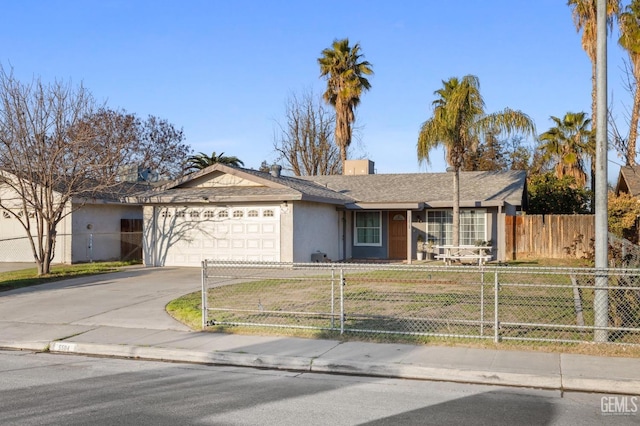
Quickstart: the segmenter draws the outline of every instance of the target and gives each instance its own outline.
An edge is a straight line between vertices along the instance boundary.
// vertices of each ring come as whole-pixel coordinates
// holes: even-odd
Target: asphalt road
[[[259,424],[264,425],[351,425],[360,424],[383,425],[413,424],[500,425],[564,425],[639,424],[640,414],[606,415],[602,414],[602,401],[607,395],[573,393],[490,386],[300,373],[229,367],[165,363],[11,351],[0,351],[0,424],[31,425],[53,424],[134,425],[216,424],[235,425]]]

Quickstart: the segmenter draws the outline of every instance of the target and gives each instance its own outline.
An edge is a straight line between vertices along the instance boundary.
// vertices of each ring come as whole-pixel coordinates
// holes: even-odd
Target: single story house
[[[143,260],[147,266],[199,266],[204,259],[279,262],[335,261],[377,259],[395,259],[409,262],[416,257],[418,236],[434,244],[452,244],[453,173],[373,174],[373,162],[366,160],[352,160],[344,164],[345,175],[293,177],[282,175],[278,166],[272,168],[271,173],[216,164],[167,184],[139,194],[130,201],[143,205],[144,221]],[[505,232],[504,215],[514,215],[522,208],[526,198],[526,171],[509,171],[505,172],[460,172],[460,244],[470,246],[490,242],[494,259],[504,259]]]
[[[56,228],[56,244],[53,262],[69,264],[96,261],[103,261],[136,258],[140,259],[142,254],[142,206],[126,202],[118,197],[105,194],[99,198],[88,198],[76,197],[65,206],[65,216]],[[32,236],[36,237],[35,224],[33,219],[34,213],[28,210],[26,219],[22,207],[22,197],[9,185],[0,183],[0,262],[34,262],[34,255],[26,232],[20,221],[31,220]]]

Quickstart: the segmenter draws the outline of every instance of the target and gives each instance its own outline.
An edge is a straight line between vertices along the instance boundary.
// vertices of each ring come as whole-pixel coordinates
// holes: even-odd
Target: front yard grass
[[[493,273],[486,271],[484,277],[477,273],[471,277],[450,271],[429,271],[427,275],[413,270],[379,270],[375,271],[353,271],[346,274],[345,300],[349,303],[347,310],[347,327],[354,329],[389,329],[389,333],[374,334],[349,332],[342,336],[330,327],[331,298],[327,276],[310,278],[255,279],[216,288],[215,299],[209,294],[208,305],[223,308],[209,314],[209,319],[215,319],[216,324],[208,327],[205,331],[285,336],[309,338],[458,346],[494,349],[526,350],[610,356],[640,357],[640,345],[541,342],[504,340],[496,345],[491,338],[493,331],[492,325],[485,325],[484,338],[443,337],[403,334],[401,332],[419,332],[475,335],[479,326],[464,323],[479,319],[480,288],[484,286],[485,322],[493,319]],[[542,273],[518,277],[518,268],[550,266],[547,262],[528,261],[511,265],[515,274],[506,273],[508,284],[501,288],[501,299],[514,300],[514,304],[501,306],[502,321],[544,323],[548,320],[560,324],[575,325],[574,297],[568,275]],[[176,299],[167,305],[167,310],[173,317],[196,330],[201,329],[201,292],[195,292]],[[546,337],[541,330],[515,326],[503,328],[500,333],[506,337]],[[592,304],[592,292],[584,291],[582,297],[585,304],[585,322],[592,323],[592,313],[588,306]],[[568,339],[585,338],[577,332],[560,331],[552,337]],[[228,323],[262,323],[286,325],[292,328],[223,324]],[[580,262],[553,262],[553,266],[577,268]],[[520,284],[553,284],[545,287],[519,287]],[[334,303],[339,303],[339,285],[335,285]],[[304,312],[313,314],[291,315],[287,312]],[[335,322],[340,321],[335,313]]]
[[[38,276],[36,266],[26,269],[0,273],[0,292],[43,284],[61,280],[118,271],[125,267],[135,264],[131,262],[95,262],[93,263],[88,263],[69,265],[54,265],[51,269],[51,273],[43,276]]]

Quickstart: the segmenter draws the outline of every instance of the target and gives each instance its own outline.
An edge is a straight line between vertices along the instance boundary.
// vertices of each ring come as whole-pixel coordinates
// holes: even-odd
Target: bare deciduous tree
[[[56,231],[59,224],[86,201],[95,198],[117,200],[128,193],[133,184],[122,182],[121,175],[122,168],[143,159],[162,162],[156,151],[163,149],[155,144],[168,134],[170,139],[175,140],[171,126],[164,122],[151,121],[150,125],[137,126],[135,117],[98,108],[92,96],[85,87],[57,81],[47,85],[38,78],[24,85],[0,66],[0,209],[20,223],[29,240],[39,275],[48,274],[55,254]],[[141,142],[139,129],[148,129]]]
[[[342,163],[340,157],[340,151],[334,142],[333,137],[335,122],[335,116],[325,105],[319,97],[314,96],[313,92],[307,91],[299,96],[292,94],[286,102],[285,124],[278,123],[281,133],[274,138],[274,147],[279,156],[278,161],[285,161],[285,169],[290,170],[295,176],[310,175],[322,175],[339,174],[342,170]]]

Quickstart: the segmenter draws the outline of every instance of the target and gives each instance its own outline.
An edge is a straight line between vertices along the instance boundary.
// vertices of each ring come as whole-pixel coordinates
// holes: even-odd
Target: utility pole
[[[608,266],[608,229],[607,210],[608,206],[607,197],[607,103],[607,15],[606,10],[607,0],[597,0],[597,40],[596,63],[596,128],[596,171],[595,200],[595,265],[596,269],[595,280],[594,313],[594,324],[596,328],[593,339],[597,342],[608,342],[608,330],[597,328],[608,327],[608,278],[606,270]]]

